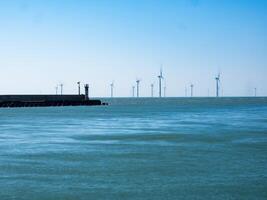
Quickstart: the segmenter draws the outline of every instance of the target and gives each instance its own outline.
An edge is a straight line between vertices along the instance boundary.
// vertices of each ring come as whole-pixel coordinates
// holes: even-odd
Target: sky
[[[155,84],[155,96],[158,92],[158,77],[161,66],[163,70],[164,82],[166,86],[166,96],[185,96],[185,87],[189,95],[190,84],[194,84],[194,96],[215,96],[215,75],[221,74],[221,92],[223,96],[252,96],[256,87],[258,96],[267,96],[267,1],[263,0],[152,0],[9,0],[0,0],[0,94],[55,94],[57,84],[64,83],[63,94],[77,94],[77,81],[90,84],[90,97],[101,97],[110,96],[110,84],[114,80],[114,96],[125,97],[132,95],[132,88],[136,83],[136,79],[140,79],[140,96],[146,97],[150,95],[150,84]]]

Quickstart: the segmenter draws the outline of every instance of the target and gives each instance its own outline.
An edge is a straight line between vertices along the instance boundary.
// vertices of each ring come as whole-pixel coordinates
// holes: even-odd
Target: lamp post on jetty
[[[80,82],[81,81],[77,82],[78,86],[78,95],[80,95]]]

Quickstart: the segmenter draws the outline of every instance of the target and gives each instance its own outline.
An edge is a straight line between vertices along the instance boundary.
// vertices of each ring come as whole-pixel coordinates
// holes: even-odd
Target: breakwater
[[[60,106],[87,106],[106,105],[99,100],[92,100],[88,98],[84,95],[0,95],[0,107],[39,107]]]

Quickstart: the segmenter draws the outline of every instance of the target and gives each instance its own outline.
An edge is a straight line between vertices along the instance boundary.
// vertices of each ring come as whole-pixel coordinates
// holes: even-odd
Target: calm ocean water
[[[213,199],[253,199],[258,200],[267,198],[267,98],[167,98],[157,99],[143,98],[137,99],[117,98],[104,100],[111,105],[100,107],[61,107],[39,108],[10,108],[0,109],[0,199],[102,199]]]

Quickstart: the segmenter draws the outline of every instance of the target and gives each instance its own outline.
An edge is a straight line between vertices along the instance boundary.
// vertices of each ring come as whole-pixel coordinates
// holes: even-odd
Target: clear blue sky
[[[253,94],[253,90],[257,86],[259,95],[267,95],[267,1],[262,0],[160,0],[45,0],[41,1],[35,0],[0,0],[0,94],[29,93],[55,93],[55,86],[59,83],[64,83],[64,93],[77,93],[76,82],[80,80],[90,84],[90,91],[92,96],[109,96],[110,92],[109,84],[114,80],[115,85],[114,96],[129,96],[131,92],[131,86],[135,84],[135,78],[141,78],[140,96],[150,96],[150,83],[155,82],[155,90],[159,90],[157,76],[162,63],[166,83],[168,96],[184,96],[185,87],[193,83],[195,87],[195,96],[206,96],[209,90],[212,96],[215,92],[215,75],[220,71],[222,75],[223,94],[227,96],[249,96]]]

